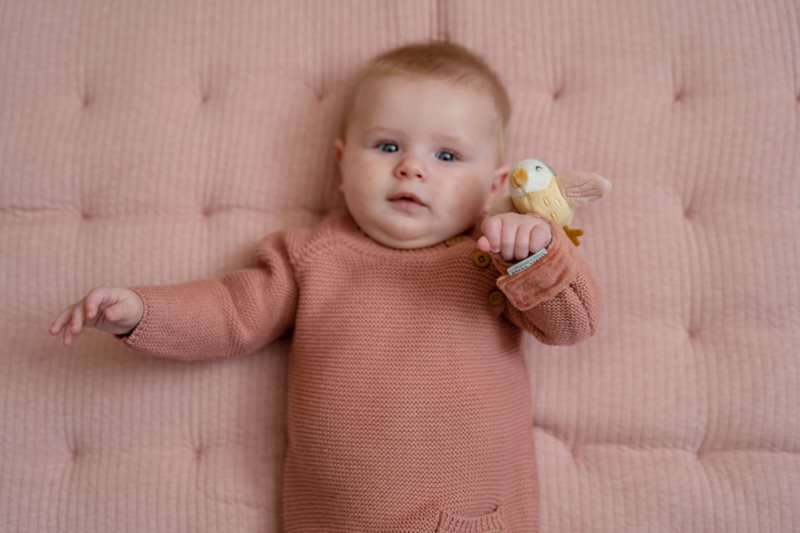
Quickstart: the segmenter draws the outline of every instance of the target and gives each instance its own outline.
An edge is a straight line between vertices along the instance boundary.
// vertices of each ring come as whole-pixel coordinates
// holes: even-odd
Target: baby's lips
[[[390,197],[389,200],[392,201],[402,199],[413,201],[423,206],[427,205],[416,195],[412,193],[408,192],[400,192]]]

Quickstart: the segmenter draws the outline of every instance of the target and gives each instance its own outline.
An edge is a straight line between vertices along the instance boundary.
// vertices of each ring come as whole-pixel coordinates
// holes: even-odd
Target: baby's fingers
[[[538,224],[531,228],[529,237],[530,247],[530,252],[532,253],[548,246],[552,239],[552,233],[548,224],[544,223],[542,224]]]
[[[48,332],[52,335],[58,335],[61,331],[64,326],[68,321],[71,317],[73,306],[70,306],[63,310],[51,325]]]
[[[73,337],[77,337],[81,330],[83,325],[83,313],[81,305],[76,305],[71,314],[71,319],[64,331],[64,335],[63,337],[65,345],[70,345]]]
[[[530,254],[529,238],[531,231],[523,225],[520,225],[517,229],[514,244],[514,258],[520,260],[527,258]]]
[[[512,223],[507,223],[502,226],[500,250],[503,260],[510,261],[514,259],[515,242],[517,233],[518,226]]]
[[[485,219],[481,227],[482,236],[478,243],[479,247],[481,246],[481,241],[485,241],[486,249],[482,247],[480,248],[484,251],[498,252],[501,244],[501,232],[503,223],[499,216],[492,216]]]
[[[84,306],[84,310],[85,316],[89,319],[94,319],[98,314],[103,312],[109,307],[116,303],[117,299],[112,296],[109,291],[112,289],[98,288],[90,290],[85,299]]]

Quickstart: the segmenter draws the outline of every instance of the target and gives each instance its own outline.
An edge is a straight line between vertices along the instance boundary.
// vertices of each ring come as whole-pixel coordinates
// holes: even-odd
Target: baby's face
[[[351,215],[365,233],[382,244],[396,248],[417,248],[439,243],[470,228],[489,201],[505,182],[508,167],[498,163],[497,112],[490,94],[469,86],[456,86],[446,81],[416,77],[393,75],[369,80],[359,89],[345,139],[336,140],[336,152],[342,179],[341,188]]]

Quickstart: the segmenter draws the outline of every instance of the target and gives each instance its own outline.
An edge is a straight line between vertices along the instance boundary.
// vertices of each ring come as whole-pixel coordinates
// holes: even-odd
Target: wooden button
[[[462,236],[455,236],[446,240],[445,243],[448,247],[453,246],[461,242],[462,240]]]
[[[496,290],[491,291],[489,295],[488,300],[491,305],[499,305],[503,303],[505,299],[504,294],[500,290],[494,289]]]
[[[476,250],[473,254],[473,263],[479,267],[484,268],[488,266],[491,262],[491,258],[489,254],[480,250]]]

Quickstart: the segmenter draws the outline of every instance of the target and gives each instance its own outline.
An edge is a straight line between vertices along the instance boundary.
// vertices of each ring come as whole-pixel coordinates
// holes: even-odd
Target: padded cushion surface
[[[610,196],[577,212],[575,225],[587,231],[580,248],[606,292],[604,321],[597,336],[574,347],[547,347],[525,338],[532,388],[543,531],[800,531],[800,238],[800,7],[796,1],[507,1],[455,0],[361,1],[150,0],[135,2],[13,0],[0,7],[0,337],[0,531],[146,532],[279,531],[287,337],[244,358],[209,363],[185,364],[134,355],[106,335],[91,330],[66,349],[46,329],[59,311],[94,287],[184,282],[255,264],[254,244],[264,235],[285,226],[309,226],[340,205],[333,147],[346,79],[361,62],[381,50],[415,40],[447,37],[484,55],[504,79],[514,103],[508,160],[537,156],[558,170],[589,169],[614,181]]]

